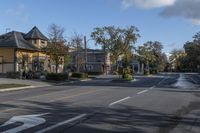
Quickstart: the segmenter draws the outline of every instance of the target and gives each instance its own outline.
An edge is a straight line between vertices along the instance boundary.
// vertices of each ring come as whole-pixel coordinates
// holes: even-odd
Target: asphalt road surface
[[[0,132],[3,133],[56,133],[200,133],[200,76],[196,74],[171,74],[167,73],[151,77],[147,77],[137,76],[135,81],[131,82],[122,82],[116,79],[110,78],[99,78],[84,82],[69,83],[57,86],[38,88],[16,91],[0,93]]]

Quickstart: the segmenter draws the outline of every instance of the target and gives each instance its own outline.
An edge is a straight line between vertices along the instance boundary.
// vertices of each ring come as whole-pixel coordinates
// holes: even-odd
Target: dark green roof
[[[39,29],[35,26],[36,27],[33,27],[31,31],[30,31],[25,35],[25,39],[37,39],[48,40],[48,38],[41,33]]]
[[[26,40],[24,38],[25,34],[20,32],[13,31],[8,33],[7,33],[0,36],[0,47],[11,48],[17,48],[31,50],[38,50],[35,46]]]

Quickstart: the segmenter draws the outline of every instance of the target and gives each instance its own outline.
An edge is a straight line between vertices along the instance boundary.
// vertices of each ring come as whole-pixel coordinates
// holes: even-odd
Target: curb
[[[79,81],[83,82],[86,81],[91,81],[93,79],[84,79]]]
[[[60,85],[71,84],[81,82],[91,81],[93,79],[84,79],[82,80],[78,80],[66,82],[61,83],[57,83],[56,85]]]
[[[3,92],[14,91],[28,89],[37,88],[42,87],[46,87],[51,85],[45,85],[43,86],[30,86],[20,87],[12,88],[0,89],[0,92]]]

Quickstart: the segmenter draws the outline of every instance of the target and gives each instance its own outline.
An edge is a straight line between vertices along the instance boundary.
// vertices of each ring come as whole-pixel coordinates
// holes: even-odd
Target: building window
[[[33,40],[33,43],[36,44],[38,42],[35,40]]]
[[[45,47],[45,41],[41,40],[41,47]]]

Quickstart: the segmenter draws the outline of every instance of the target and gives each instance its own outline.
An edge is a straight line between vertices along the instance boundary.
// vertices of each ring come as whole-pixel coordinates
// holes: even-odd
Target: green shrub
[[[123,79],[129,81],[133,80],[133,76],[130,74],[123,74],[122,77]]]
[[[158,73],[157,69],[150,69],[150,74],[157,74]]]
[[[41,73],[40,71],[35,71],[37,72],[33,72],[33,78],[36,79],[40,79]]]
[[[47,76],[48,72],[46,70],[44,71],[36,71],[32,73],[33,75],[33,79],[40,79],[41,76]]]
[[[68,79],[68,74],[66,73],[49,73],[46,75],[46,79],[49,80],[62,81]]]
[[[123,68],[119,67],[121,68],[118,68],[118,72],[117,70],[118,75],[123,75]]]
[[[7,72],[6,75],[7,78],[19,79],[20,77],[20,72]]]
[[[145,70],[144,71],[144,75],[150,75],[149,71]]]
[[[88,74],[84,73],[72,73],[72,76],[70,77],[79,78],[83,79],[88,77]]]
[[[42,75],[46,76],[48,73],[48,71],[46,70],[42,71],[41,70],[41,75]]]

